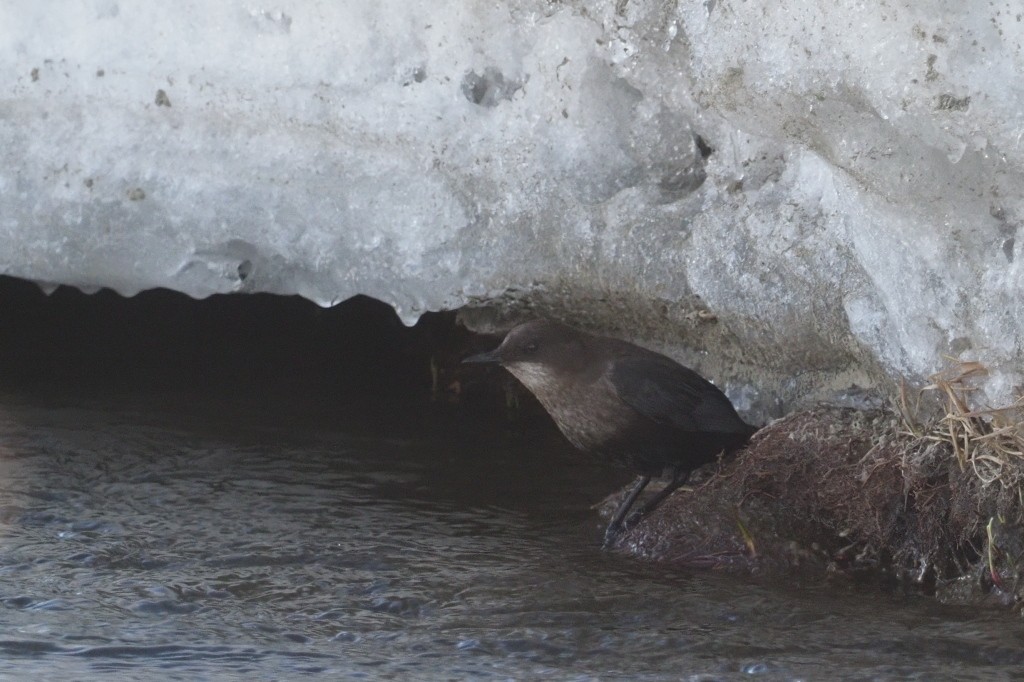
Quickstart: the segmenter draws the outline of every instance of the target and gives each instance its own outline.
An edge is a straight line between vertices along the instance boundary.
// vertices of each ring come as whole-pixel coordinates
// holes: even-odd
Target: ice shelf
[[[524,305],[669,347],[729,385],[733,396],[787,403],[827,385],[831,391],[901,375],[921,379],[953,358],[982,360],[992,371],[988,400],[1005,403],[1021,384],[1023,311],[1020,226],[1024,213],[1024,23],[1019,0],[969,4],[953,0],[701,2],[550,0],[221,3],[92,0],[70,3],[43,0],[0,5],[0,272],[48,284],[114,288],[125,295],[161,286],[201,297],[217,292],[294,292],[326,306],[361,292],[390,303],[410,323],[425,311],[496,302]]]

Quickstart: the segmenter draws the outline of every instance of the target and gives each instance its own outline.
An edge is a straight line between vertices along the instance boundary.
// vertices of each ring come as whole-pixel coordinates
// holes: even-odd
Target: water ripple
[[[1023,664],[1016,621],[875,595],[843,594],[826,587],[779,589],[708,575],[672,575],[598,550],[599,524],[588,507],[623,480],[581,464],[569,454],[508,445],[497,435],[483,446],[449,440],[354,436],[330,429],[316,432],[264,423],[219,424],[215,435],[191,423],[187,416],[122,409],[38,408],[0,401],[0,627],[0,676],[76,679],[104,674],[159,679],[195,679],[232,675],[282,680],[299,676],[488,679],[762,679],[948,677],[975,679],[1009,674]]]

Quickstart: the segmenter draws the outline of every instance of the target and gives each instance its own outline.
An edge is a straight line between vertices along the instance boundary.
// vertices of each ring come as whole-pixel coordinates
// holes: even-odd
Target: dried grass
[[[913,405],[905,384],[901,385],[898,407],[906,434],[921,441],[941,444],[950,448],[961,471],[971,471],[984,490],[997,485],[1003,495],[1019,501],[1018,512],[1024,512],[1024,396],[1019,397],[1012,405],[998,408],[972,408],[977,379],[987,375],[987,369],[979,362],[964,362],[930,377],[931,383],[919,390]],[[940,400],[943,417],[924,424],[920,418],[922,401],[929,393]]]

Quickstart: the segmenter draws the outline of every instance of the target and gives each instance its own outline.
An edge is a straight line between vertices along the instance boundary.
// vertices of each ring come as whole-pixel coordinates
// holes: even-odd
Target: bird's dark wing
[[[622,401],[644,416],[658,423],[667,424],[684,431],[696,432],[745,433],[751,428],[739,418],[729,400],[719,389],[695,372],[666,358],[651,355],[650,357],[628,357],[616,359],[610,373],[610,379]]]

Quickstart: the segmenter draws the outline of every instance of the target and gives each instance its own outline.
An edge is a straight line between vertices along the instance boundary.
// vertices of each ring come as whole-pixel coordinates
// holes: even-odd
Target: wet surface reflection
[[[347,678],[452,679],[912,679],[1011,679],[1024,663],[1020,623],[1010,614],[955,609],[833,585],[794,587],[763,585],[717,574],[672,572],[600,551],[601,522],[588,507],[624,481],[561,449],[513,442],[499,434],[471,438],[452,431],[421,434],[389,425],[354,428],[278,423],[266,415],[244,417],[216,406],[34,405],[8,397],[0,408],[0,675],[54,679],[113,674],[160,679],[237,676],[269,680],[313,674]]]

